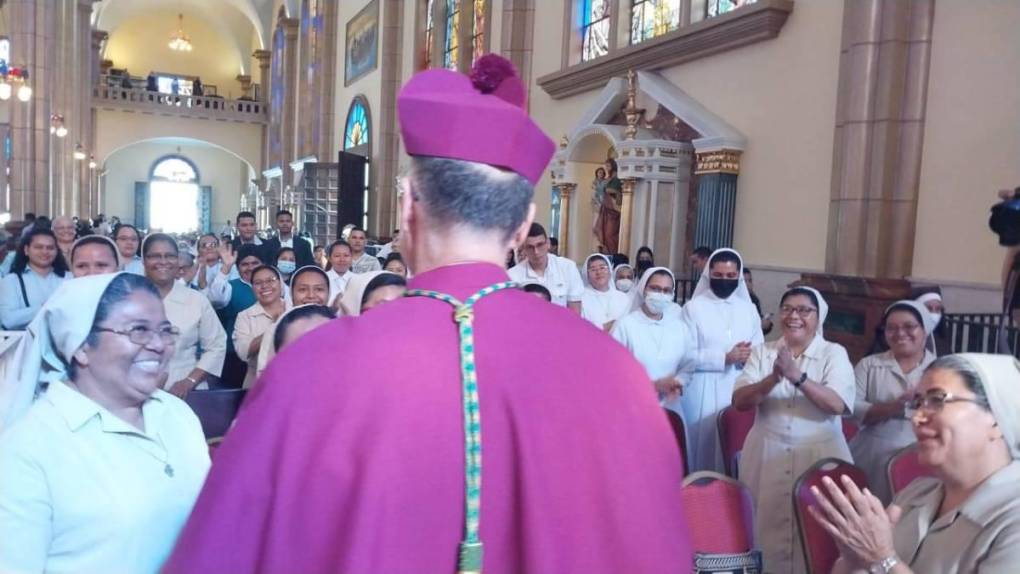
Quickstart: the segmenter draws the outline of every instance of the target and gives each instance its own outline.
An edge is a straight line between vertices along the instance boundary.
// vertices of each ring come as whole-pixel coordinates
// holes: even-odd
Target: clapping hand
[[[811,487],[817,503],[808,508],[811,515],[834,539],[844,560],[861,569],[896,555],[893,540],[893,529],[902,514],[900,507],[893,505],[883,509],[881,501],[865,488],[862,492],[851,479],[845,475],[840,477],[843,490],[829,476],[821,479],[825,492],[817,487]]]
[[[742,364],[746,363],[750,356],[751,352],[751,342],[739,342],[726,354],[725,361],[726,365],[735,364]]]
[[[774,373],[778,376],[786,379],[790,381],[798,381],[802,375],[802,372],[788,347],[785,344],[780,346],[777,358],[774,367]]]

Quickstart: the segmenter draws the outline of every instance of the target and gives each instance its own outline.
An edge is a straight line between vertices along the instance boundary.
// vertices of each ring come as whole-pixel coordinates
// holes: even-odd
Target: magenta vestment
[[[453,574],[464,523],[464,456],[457,329],[450,304],[430,299],[409,298],[379,306],[360,317],[335,320],[289,346],[272,361],[218,452],[206,485],[166,568],[168,573],[278,573]],[[484,574],[564,574],[685,573],[691,571],[692,555],[680,497],[682,473],[675,440],[644,370],[623,347],[572,312],[515,289],[485,296],[475,307],[475,335],[483,443],[481,537],[485,547]],[[409,287],[443,292],[462,300],[489,285],[507,280],[505,270],[487,263],[446,266],[417,276]]]

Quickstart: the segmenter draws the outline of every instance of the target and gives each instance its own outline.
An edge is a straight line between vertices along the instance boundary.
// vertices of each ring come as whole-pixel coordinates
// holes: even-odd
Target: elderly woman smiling
[[[739,471],[740,477],[749,487],[755,499],[755,529],[769,573],[805,572],[803,554],[790,500],[796,479],[818,460],[829,457],[851,460],[849,449],[841,429],[840,415],[851,410],[854,403],[854,372],[846,351],[841,345],[824,340],[823,329],[828,307],[820,292],[807,287],[793,287],[780,300],[782,338],[754,348],[733,392],[733,405],[739,410],[757,409],[757,414],[744,446]]]
[[[845,495],[833,480],[824,480],[825,492],[814,490],[819,505],[810,511],[836,541],[842,556],[833,569],[833,573],[864,572],[905,574],[912,573],[1016,573],[1020,564],[1020,372],[1020,365],[1014,357],[1005,355],[952,355],[938,359],[927,368],[914,397],[908,405],[913,413],[911,419],[918,442],[919,462],[934,471],[935,477],[918,479],[900,493],[887,509],[869,490],[860,491],[844,476]]]
[[[82,277],[64,285],[48,302],[26,336],[31,339],[23,356],[21,376],[12,388],[2,388],[0,420],[5,423],[0,438],[0,572],[156,572],[167,557],[195,501],[209,467],[208,451],[198,419],[186,404],[160,389],[179,332],[167,320],[158,291],[146,278],[127,273]]]

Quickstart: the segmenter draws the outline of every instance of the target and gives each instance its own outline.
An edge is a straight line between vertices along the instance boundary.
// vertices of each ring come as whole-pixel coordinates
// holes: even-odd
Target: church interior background
[[[0,86],[0,218],[15,224],[25,213],[115,216],[144,228],[215,231],[242,209],[256,211],[263,229],[279,207],[294,210],[298,224],[321,244],[335,236],[340,199],[337,163],[342,151],[368,160],[354,200],[369,234],[385,240],[397,225],[395,178],[407,161],[399,137],[395,106],[398,89],[415,71],[435,66],[465,72],[482,53],[501,53],[516,65],[529,88],[529,112],[561,148],[536,189],[537,219],[561,240],[561,253],[580,261],[596,247],[592,231],[595,169],[615,157],[623,185],[619,246],[630,257],[643,244],[684,277],[689,274],[688,254],[697,245],[736,247],[754,271],[757,292],[769,306],[789,282],[802,278],[852,296],[854,289],[883,289],[887,280],[941,286],[948,309],[978,313],[999,309],[1002,250],[987,227],[988,211],[999,190],[1020,184],[1020,2],[998,0],[209,0],[6,0],[0,9],[0,51],[13,92]],[[858,287],[832,278],[868,278]]]

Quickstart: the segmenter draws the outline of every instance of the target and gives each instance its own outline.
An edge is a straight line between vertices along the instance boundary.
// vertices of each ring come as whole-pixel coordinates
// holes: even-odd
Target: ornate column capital
[[[725,149],[700,152],[696,152],[696,165],[695,174],[720,173],[739,174],[740,168],[740,157],[742,152],[739,150]]]
[[[560,193],[561,197],[567,197],[571,196],[578,186],[574,183],[565,182],[557,184],[557,187]]]
[[[621,180],[622,186],[622,192],[626,195],[630,195],[634,193],[634,189],[637,182],[637,178],[625,178]]]
[[[260,67],[268,67],[270,62],[271,56],[271,51],[263,49],[259,49],[254,51],[252,55],[255,58],[259,61]]]
[[[109,36],[108,32],[101,30],[92,30],[91,34],[92,38],[93,46],[97,47],[107,40]]]
[[[298,33],[300,20],[296,18],[280,18],[279,23],[283,28],[285,35],[289,39],[296,38]]]

